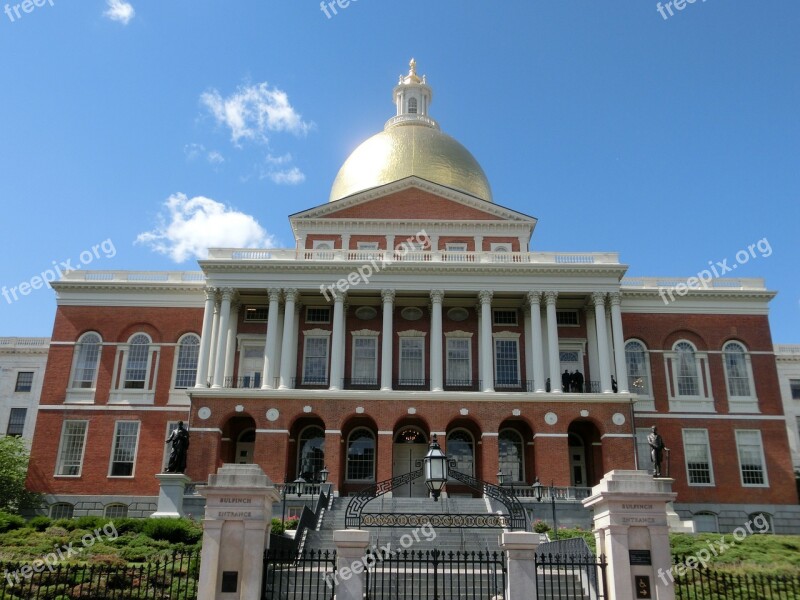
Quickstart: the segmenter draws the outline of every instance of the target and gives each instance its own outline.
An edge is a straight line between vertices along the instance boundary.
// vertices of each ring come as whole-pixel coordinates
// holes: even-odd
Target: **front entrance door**
[[[244,432],[240,435],[236,445],[235,462],[237,464],[252,464],[253,460],[255,441],[255,430],[249,430]]]
[[[421,431],[415,428],[408,427],[402,430],[396,435],[393,447],[393,477],[406,474],[418,469],[417,462],[421,464],[428,451],[427,439]],[[394,489],[392,493],[394,497],[425,497],[429,494],[423,476],[409,483]]]
[[[583,445],[582,440],[573,434],[570,434],[570,444],[569,448],[570,456],[571,480],[571,485],[575,487],[587,487],[588,485],[586,474],[586,470],[585,449]]]

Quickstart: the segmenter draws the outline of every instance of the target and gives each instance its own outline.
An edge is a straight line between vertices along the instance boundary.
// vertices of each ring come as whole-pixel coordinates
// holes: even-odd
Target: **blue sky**
[[[736,263],[736,253],[766,238],[772,254],[761,252],[736,268],[735,277],[765,277],[769,288],[780,292],[770,307],[773,336],[777,343],[800,343],[800,280],[797,276],[800,171],[800,3],[789,0],[700,0],[664,19],[651,0],[631,2],[543,1],[357,0],[328,19],[316,0],[129,0],[49,0],[27,13],[0,0],[0,54],[0,195],[4,254],[0,285],[10,288],[65,260],[78,265],[82,253],[102,244],[85,269],[193,270],[203,245],[292,245],[287,214],[326,202],[331,184],[344,158],[394,114],[390,91],[412,55],[434,90],[431,116],[472,151],[489,176],[497,202],[540,219],[532,242],[535,250],[619,251],[631,275],[690,277],[715,262]],[[44,287],[10,302],[0,295],[0,336],[50,335],[55,308],[54,293]]]

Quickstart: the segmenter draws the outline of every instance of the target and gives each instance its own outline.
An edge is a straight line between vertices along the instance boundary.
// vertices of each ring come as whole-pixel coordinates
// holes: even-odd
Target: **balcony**
[[[376,390],[380,389],[380,381],[376,378],[345,378],[343,381],[343,388],[347,390]]]
[[[430,379],[397,378],[393,380],[393,390],[416,391],[430,391]]]

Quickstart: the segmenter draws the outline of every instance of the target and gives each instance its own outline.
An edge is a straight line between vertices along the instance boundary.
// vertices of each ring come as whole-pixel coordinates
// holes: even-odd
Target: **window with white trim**
[[[506,482],[525,482],[524,457],[524,449],[525,447],[522,436],[517,429],[507,428],[500,431],[498,440],[499,456],[499,469],[506,477]]]
[[[367,428],[357,428],[348,436],[347,453],[346,477],[348,481],[374,481],[375,477],[375,467],[376,449],[375,434]]]
[[[268,318],[269,307],[264,305],[260,306],[252,306],[250,305],[245,307],[244,312],[244,322],[267,322]]]
[[[498,387],[515,387],[520,385],[519,368],[519,343],[517,339],[495,339],[495,385]]]
[[[716,514],[709,512],[698,512],[691,516],[695,524],[695,529],[697,533],[719,533],[718,518]]]
[[[714,485],[714,481],[708,433],[707,429],[682,429],[684,449],[684,453],[687,476],[687,481],[690,486],[695,485]]]
[[[425,378],[424,353],[425,353],[424,346],[425,339],[421,337],[400,337],[400,383],[406,385],[423,385]]]
[[[377,361],[378,351],[377,344],[378,336],[359,337],[353,336],[352,365],[352,379],[354,384],[369,385],[377,383]]]
[[[360,260],[370,260],[379,258],[379,242],[357,242],[358,258]]]
[[[30,392],[32,389],[34,372],[21,371],[17,373],[17,376],[15,388],[14,392]]]
[[[329,324],[331,320],[331,311],[330,307],[306,307],[306,323],[315,324]]]
[[[16,437],[18,437],[22,435],[24,431],[25,422],[27,414],[27,408],[11,408],[9,414],[9,419],[8,421],[6,435]]]
[[[791,379],[789,380],[791,396],[793,400],[800,400],[800,379]]]
[[[459,386],[464,386],[471,385],[472,381],[471,350],[471,338],[461,337],[448,337],[446,342],[447,346],[446,381],[448,385]]]
[[[750,376],[749,357],[743,345],[737,342],[728,342],[723,349],[724,362],[729,396],[735,397],[752,398],[752,389]]]
[[[181,338],[178,344],[177,355],[177,359],[174,384],[174,389],[186,389],[194,386],[196,382],[200,343],[200,337],[194,334],[187,334]]]
[[[86,437],[88,429],[88,421],[82,420],[64,420],[62,427],[61,438],[59,447],[56,471],[55,476],[78,477],[81,475],[85,446]]]
[[[418,102],[417,98],[411,97],[408,101],[408,114],[417,114],[418,112]]]
[[[651,397],[651,390],[648,353],[646,348],[643,343],[637,340],[630,340],[625,345],[625,350],[626,364],[629,382],[629,390],[642,396]]]
[[[146,334],[141,333],[133,336],[129,342],[123,378],[125,389],[147,389],[149,371],[150,339]]]
[[[735,432],[740,469],[741,481],[743,486],[748,487],[764,487],[768,485],[762,439],[761,431],[757,430],[736,430]]]
[[[316,481],[318,473],[322,471],[325,465],[325,432],[321,427],[314,425],[304,428],[299,437],[297,465],[297,470],[298,476],[308,481]]]
[[[327,260],[331,260],[335,257],[333,252],[335,244],[333,240],[315,240],[313,243],[313,248],[318,259]]]
[[[578,310],[562,310],[560,309],[556,311],[556,321],[558,326],[565,327],[578,327],[580,324]]]
[[[675,363],[677,383],[677,395],[682,396],[695,397],[699,396],[700,390],[699,377],[695,352],[695,348],[689,342],[681,341],[676,344],[674,348],[676,355]]]
[[[104,506],[104,517],[107,519],[119,519],[128,517],[128,505],[120,503],[114,503]]]
[[[306,336],[304,344],[303,369],[303,376],[302,380],[303,384],[320,385],[326,385],[328,382],[328,359],[329,337],[325,336]]]
[[[463,262],[467,261],[467,243],[463,242],[459,242],[455,243],[446,243],[445,247],[447,254],[447,260],[451,262]]]
[[[518,325],[518,319],[517,310],[513,309],[493,309],[493,324],[496,326],[514,326]]]
[[[73,374],[71,380],[71,387],[74,389],[92,389],[96,387],[96,382],[102,342],[101,337],[96,333],[90,332],[83,335],[79,340],[76,346],[76,357],[73,369]]]
[[[72,519],[74,514],[74,505],[67,503],[56,503],[51,505],[49,509],[50,518],[54,520],[67,519]]]
[[[134,468],[138,445],[140,424],[140,421],[119,421],[116,422],[109,475],[111,477],[132,477],[134,473]]]

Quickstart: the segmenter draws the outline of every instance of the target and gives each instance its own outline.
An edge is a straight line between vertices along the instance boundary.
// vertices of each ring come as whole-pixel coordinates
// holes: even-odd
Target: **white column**
[[[443,336],[442,323],[442,305],[444,294],[444,290],[431,290],[430,297],[432,302],[431,315],[431,338],[430,347],[431,361],[430,365],[431,379],[431,391],[443,391],[443,345],[442,340]]]
[[[274,383],[276,369],[278,341],[279,311],[280,297],[280,289],[276,288],[271,288],[267,290],[269,301],[269,307],[266,338],[264,353],[264,359],[262,389],[274,389]]]
[[[545,291],[544,296],[546,303],[546,309],[548,336],[548,344],[549,370],[551,382],[551,393],[562,393],[560,366],[560,357],[556,307],[558,293],[554,291]]]
[[[541,292],[537,291],[528,292],[527,298],[530,306],[531,318],[531,335],[528,352],[532,355],[533,365],[534,391],[540,393],[545,391],[545,381],[543,355],[544,350],[542,337],[541,316]]]
[[[220,300],[220,290],[218,287],[217,291],[212,322],[211,341],[208,364],[208,381],[213,382],[216,363],[217,350],[219,335]]]
[[[209,368],[209,362],[211,343],[213,318],[215,305],[216,291],[214,288],[206,288],[205,292],[206,296],[203,321],[201,333],[201,341],[198,359],[198,366],[195,387],[200,388],[207,387]]]
[[[295,315],[295,305],[299,297],[298,289],[284,289],[285,299],[283,335],[281,347],[280,389],[292,389],[293,379],[291,354],[293,346],[293,338]]]
[[[592,297],[595,308],[595,315],[597,334],[598,356],[601,391],[604,393],[612,393],[610,377],[611,375],[610,366],[610,362],[608,350],[608,334],[606,326],[605,313],[605,298],[606,294],[602,292],[593,292]]]
[[[393,306],[395,295],[395,291],[390,289],[385,289],[381,291],[383,305],[382,343],[381,358],[381,390],[388,391],[392,389],[393,353]]]
[[[232,383],[236,346],[236,340],[238,328],[238,322],[239,312],[241,305],[238,301],[231,305],[229,326],[227,333],[225,366],[224,369],[224,380],[223,385],[229,387],[235,387]]]
[[[629,393],[628,385],[629,386],[625,353],[625,342],[622,324],[621,309],[621,293],[615,292],[609,295],[613,336],[614,352],[616,367],[618,389],[620,393]]]
[[[481,305],[481,351],[479,359],[480,363],[480,370],[482,381],[482,391],[487,392],[494,392],[494,387],[492,323],[492,313],[491,304],[493,295],[492,291],[484,290],[478,294]]]
[[[344,356],[341,349],[344,343],[345,335],[344,306],[345,294],[337,290],[333,290],[334,301],[333,328],[331,345],[332,353],[330,365],[330,372],[329,390],[337,390],[341,389],[343,384],[342,380],[344,365]]]
[[[533,352],[531,343],[532,337],[531,310],[530,305],[526,303],[523,307],[524,333],[524,340],[520,343],[520,348],[525,347],[525,377],[527,381],[524,382],[528,391],[533,391],[534,381]],[[532,384],[527,387],[528,380]]]
[[[591,380],[599,383],[600,370],[599,367],[599,351],[597,341],[597,333],[594,306],[586,308],[585,312],[588,346],[589,372],[589,376],[586,377],[585,388],[586,391],[591,391],[589,380]]]
[[[440,249],[439,248],[439,235],[429,235],[430,243],[430,250],[433,261],[441,261],[442,258]]]
[[[212,388],[221,388],[224,380],[224,374],[226,355],[228,324],[230,320],[231,302],[235,291],[231,288],[222,288],[222,299],[220,307],[220,311],[216,357],[214,371],[213,383]]]
[[[611,321],[611,314],[610,307],[607,302],[605,309],[606,328],[607,336],[607,342],[609,361],[609,372],[616,377],[617,375],[615,356],[613,348],[613,331]]]

